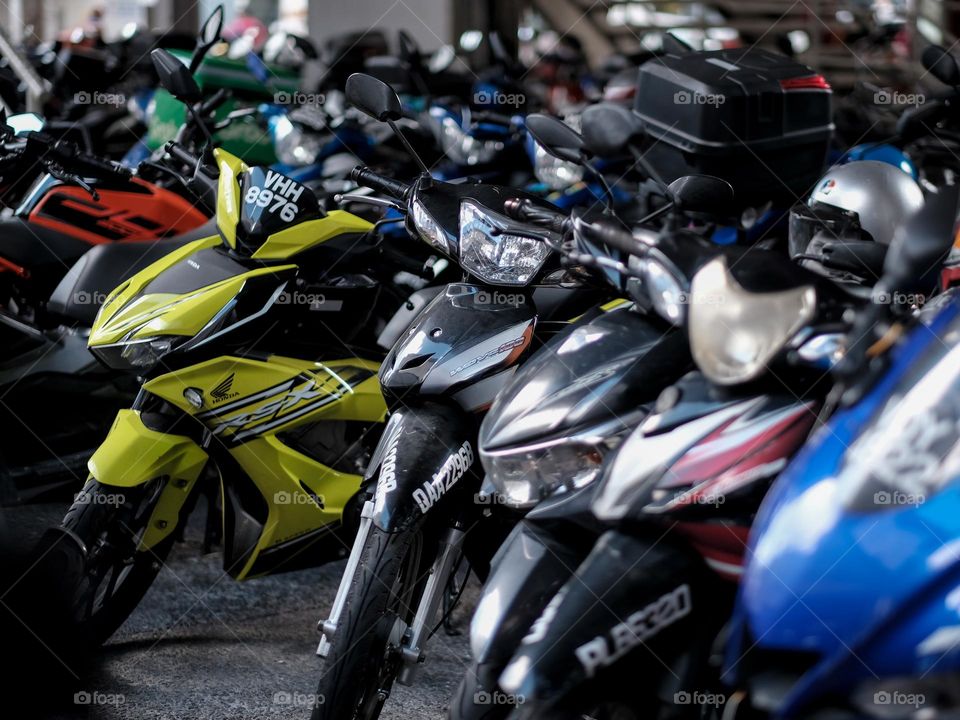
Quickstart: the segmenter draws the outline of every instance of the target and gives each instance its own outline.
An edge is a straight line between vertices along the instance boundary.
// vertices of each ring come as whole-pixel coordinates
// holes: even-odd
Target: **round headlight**
[[[709,262],[692,279],[689,303],[689,331],[692,356],[708,380],[723,385],[732,385],[755,379],[763,373],[765,367],[801,328],[812,320],[816,309],[816,294],[813,286],[802,286],[782,291],[753,293],[740,286],[729,272],[725,257],[719,257]]]

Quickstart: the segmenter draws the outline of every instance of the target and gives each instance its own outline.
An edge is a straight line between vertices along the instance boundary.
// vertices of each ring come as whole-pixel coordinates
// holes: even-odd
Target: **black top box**
[[[733,185],[739,207],[757,207],[769,201],[781,206],[789,206],[806,195],[824,171],[824,163],[833,129],[831,104],[832,92],[824,78],[808,67],[785,57],[755,47],[714,51],[663,55],[640,66],[634,111],[643,120],[649,141],[648,158],[668,182],[683,175],[701,173],[719,176]]]

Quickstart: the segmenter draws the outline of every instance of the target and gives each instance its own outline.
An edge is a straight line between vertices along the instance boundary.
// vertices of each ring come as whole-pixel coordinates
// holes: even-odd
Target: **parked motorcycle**
[[[937,265],[949,248],[957,205],[955,188],[946,188],[935,201],[941,216],[910,226],[890,249],[876,301],[860,319],[851,335],[852,350],[836,368],[838,411],[779,478],[760,508],[752,531],[736,611],[722,638],[725,644],[721,689],[725,715],[763,717],[946,717],[956,713],[955,677],[958,668],[952,595],[957,573],[955,491],[958,303],[954,295],[923,325],[892,300],[899,293],[924,292],[915,279]]]
[[[357,183],[393,198],[394,209],[406,215],[409,229],[463,267],[467,281],[450,284],[420,312],[412,326],[388,354],[378,376],[391,415],[365,475],[360,525],[329,617],[322,624],[324,635],[318,652],[325,660],[314,718],[378,716],[396,679],[410,682],[412,671],[424,660],[426,644],[461,552],[481,576],[504,530],[497,518],[483,518],[483,507],[472,500],[480,485],[476,472],[476,434],[479,419],[523,359],[550,332],[550,322],[576,315],[596,302],[598,293],[578,289],[575,277],[560,267],[553,248],[559,237],[552,231],[531,232],[505,215],[505,200],[518,197],[548,212],[552,207],[529,194],[493,185],[436,182],[424,166],[422,174],[410,184],[360,168],[354,174]],[[389,86],[370,76],[356,74],[346,84],[350,102],[374,119],[394,125],[403,112],[399,99]]]
[[[40,553],[52,596],[60,599],[62,642],[87,649],[104,642],[140,602],[201,492],[208,492],[210,518],[215,518],[218,487],[223,491],[224,569],[237,580],[332,560],[344,555],[356,527],[361,474],[380,434],[386,409],[375,375],[379,364],[378,335],[409,293],[390,286],[397,267],[422,268],[406,248],[392,249],[379,244],[374,224],[344,211],[323,212],[316,197],[303,186],[267,168],[251,167],[219,148],[212,153],[219,179],[216,234],[180,247],[121,284],[105,300],[89,334],[89,349],[106,367],[140,377],[141,389],[131,408],[119,411],[109,434],[89,460],[90,478],[57,529],[50,530]],[[201,93],[188,68],[170,54],[158,49],[153,56],[162,83],[172,94],[192,106]],[[194,157],[191,164],[200,167],[208,158]]]
[[[750,251],[734,261],[725,254],[711,261],[693,278],[691,296],[714,301],[691,304],[689,326],[692,352],[701,372],[690,376],[662,396],[656,412],[622,443],[605,469],[590,508],[608,529],[531,626],[498,681],[507,698],[522,699],[513,712],[518,717],[569,717],[583,711],[598,717],[710,710],[687,698],[717,692],[717,672],[710,662],[716,640],[731,611],[738,578],[744,569],[746,535],[764,492],[833,407],[823,369],[831,365],[843,347],[840,333],[849,332],[848,356],[860,352],[865,326],[848,322],[851,309],[871,318],[874,305],[817,275],[808,274],[769,252]],[[936,194],[900,236],[938,237],[939,257],[925,256],[928,268],[944,257],[955,211],[955,199],[947,210]],[[751,352],[735,354],[726,338],[737,332],[753,335]],[[888,252],[889,264],[905,265],[899,242]],[[887,278],[875,286],[875,297],[894,291]],[[907,264],[912,289],[918,287],[917,265]],[[901,304],[900,313],[910,314],[910,304]]]

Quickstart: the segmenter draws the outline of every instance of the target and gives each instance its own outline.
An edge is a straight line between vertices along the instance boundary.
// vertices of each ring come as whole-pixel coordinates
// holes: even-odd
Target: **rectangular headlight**
[[[497,285],[523,286],[529,283],[540,269],[551,252],[550,248],[541,240],[509,234],[512,221],[470,200],[464,200],[460,207],[460,262],[463,268],[482,280]]]
[[[753,380],[762,374],[766,366],[803,326],[813,319],[816,307],[816,294],[813,286],[803,286],[775,292],[753,293],[739,285],[728,269],[726,258],[718,257],[703,267],[693,278],[688,302],[689,332],[692,355],[699,368],[709,380],[721,385],[731,385]]]

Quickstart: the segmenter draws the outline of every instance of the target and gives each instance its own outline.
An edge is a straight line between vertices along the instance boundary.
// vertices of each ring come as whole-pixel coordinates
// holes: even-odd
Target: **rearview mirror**
[[[623,155],[628,144],[643,132],[643,122],[626,107],[609,103],[602,103],[586,108],[582,114],[582,136],[584,148],[593,155],[604,158],[615,157]]]
[[[154,49],[151,53],[151,59],[158,75],[160,85],[178,100],[187,104],[192,105],[200,101],[202,97],[200,89],[189,68],[165,49]]]
[[[387,122],[399,119],[402,115],[402,107],[399,97],[389,85],[369,75],[362,73],[354,73],[348,77],[345,88],[345,94],[349,103],[368,116],[378,121]]]
[[[884,281],[888,289],[905,291],[925,287],[932,276],[939,272],[942,263],[954,242],[954,229],[957,216],[958,200],[957,187],[945,186],[938,193],[927,195],[924,205],[896,230],[884,262]]]
[[[687,175],[674,180],[668,187],[673,199],[674,205],[679,211],[701,213],[718,216],[729,216],[734,199],[734,190],[728,182],[714,176],[706,175]]]
[[[932,45],[924,49],[921,60],[924,67],[929,73],[948,86],[953,87],[960,85],[960,68],[956,59],[951,53],[941,46]]]
[[[196,72],[200,64],[213,45],[219,41],[222,32],[224,16],[223,5],[218,5],[205,20],[199,31],[195,48],[190,62],[189,69],[191,73]]]
[[[557,118],[540,113],[535,113],[528,116],[525,121],[527,131],[548,153],[564,161],[578,163],[583,160],[583,139],[581,135]]]

